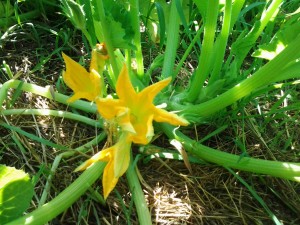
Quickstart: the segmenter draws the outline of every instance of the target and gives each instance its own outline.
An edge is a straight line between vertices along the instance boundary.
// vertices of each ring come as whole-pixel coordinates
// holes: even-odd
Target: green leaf
[[[27,209],[29,205],[33,195],[33,185],[30,180],[29,175],[24,172],[24,171],[2,165],[0,165],[0,225],[5,224],[21,216],[22,216],[23,212]]]
[[[9,1],[0,1],[0,17],[7,17],[12,15],[14,11],[13,8],[13,7],[10,3]]]
[[[162,49],[165,39],[165,32],[166,34],[165,28],[166,30],[165,23],[165,18],[163,9],[159,3],[154,3],[157,11],[159,22],[159,26],[160,36],[159,34],[160,38],[159,37],[160,41],[160,48]]]
[[[131,38],[126,37],[126,30],[123,28],[122,23],[119,22],[114,20],[111,16],[110,16],[106,18],[107,24],[108,22],[110,29],[111,27],[110,33],[111,39],[112,37],[113,46],[117,48],[131,48],[134,46],[130,44],[130,42]]]
[[[62,0],[62,7],[63,11],[67,17],[68,17],[75,27],[81,30],[84,30],[86,26],[86,22],[85,13],[83,9],[83,6],[79,4],[75,1],[71,0]]]
[[[283,50],[287,47],[290,42],[291,42],[299,35],[300,31],[300,19],[299,15],[295,15],[297,16],[297,20],[294,20],[293,23],[289,23],[282,27],[274,36],[270,43],[266,43],[266,44],[260,46],[260,48],[253,53],[252,56],[255,57],[263,58],[269,60],[273,59],[276,56]]]
[[[207,8],[209,3],[208,1],[194,0],[193,1],[196,5],[203,19],[207,18],[206,17]]]
[[[51,147],[63,150],[68,150],[70,149],[62,145],[57,144],[43,138],[41,138],[37,136],[27,132],[18,127],[8,125],[8,124],[1,122],[0,121],[0,126],[2,126],[6,128],[11,130],[12,131],[18,132],[18,133],[23,135],[33,140],[40,142],[45,145],[51,146]]]
[[[115,48],[132,49],[136,49],[132,42],[134,35],[134,31],[132,27],[132,23],[130,15],[130,10],[129,12],[130,6],[124,1],[119,1],[103,0],[105,11],[106,19],[105,17],[105,22],[110,29],[110,36],[112,39],[113,47]],[[99,20],[99,16],[95,10],[93,15],[94,19],[96,36],[101,40],[99,41],[103,40],[103,35],[100,21]],[[93,0],[94,3],[97,0]]]
[[[160,43],[160,48],[164,42],[165,34],[169,18],[170,8],[170,4],[163,0],[156,0],[153,2],[148,0],[146,1],[139,1],[140,7],[140,11],[144,18],[144,23],[147,28],[148,31],[151,39],[154,43]]]

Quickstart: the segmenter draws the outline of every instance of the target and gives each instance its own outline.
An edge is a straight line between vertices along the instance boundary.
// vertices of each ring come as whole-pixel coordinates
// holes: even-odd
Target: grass
[[[300,184],[295,182],[221,167],[201,161],[191,162],[192,172],[188,169],[184,161],[161,158],[154,154],[163,150],[178,153],[165,135],[157,134],[150,150],[145,153],[140,145],[133,148],[133,155],[142,159],[137,162],[143,189],[154,224],[274,224],[280,222],[284,224],[300,224]],[[32,112],[28,115],[13,115],[9,113],[1,115],[0,137],[0,155],[1,163],[23,169],[31,175],[35,186],[35,194],[28,212],[51,200],[72,183],[79,175],[72,172],[86,158],[105,147],[104,133],[92,123],[98,118],[94,113],[86,113],[40,96],[21,91],[17,88],[9,91],[5,107],[9,109],[43,109],[68,111],[78,115],[85,114],[92,119],[88,124],[65,117],[42,116]],[[245,157],[250,156],[255,158],[282,161],[298,162],[300,154],[299,99],[299,86],[289,81],[279,88],[262,89],[243,99],[225,111],[220,111],[206,123],[183,130],[184,134],[210,147]],[[5,61],[14,76],[18,73],[18,79],[42,86],[49,86],[62,93],[72,94],[63,84],[60,76],[63,66],[61,51],[64,51],[83,61],[89,58],[87,40],[62,17],[41,23],[34,20],[21,26],[15,24],[8,28],[9,34],[1,40],[0,59]],[[102,191],[101,180],[97,181],[86,193],[62,214],[48,224],[138,224],[137,213],[133,204],[133,197],[130,192],[124,176],[117,185],[116,189],[104,205],[100,195]],[[147,34],[141,34],[147,47],[143,49],[145,67],[148,68],[157,55],[164,52],[158,45],[147,43]],[[189,72],[197,66],[191,61],[184,64],[181,76],[177,77],[178,82],[186,82]],[[6,67],[3,63],[0,71],[0,84],[5,82],[11,78]],[[200,54],[192,49],[189,58]],[[93,145],[77,148],[91,141],[95,141]],[[255,11],[249,6],[250,17],[255,15]],[[294,8],[294,0],[284,9]],[[179,62],[183,53],[178,52],[176,56]],[[159,73],[161,65],[152,72]],[[240,26],[247,26],[244,22]],[[92,140],[97,136],[97,140]]]

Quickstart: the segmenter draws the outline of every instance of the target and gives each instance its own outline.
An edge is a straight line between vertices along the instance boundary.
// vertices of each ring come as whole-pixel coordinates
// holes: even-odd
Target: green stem
[[[20,21],[25,22],[23,21],[27,20],[39,17],[41,15],[41,11],[38,9],[25,13],[20,14],[19,17]],[[10,17],[6,18],[1,18],[0,21],[0,27],[2,27],[2,28],[7,26],[7,27],[17,23],[18,21],[15,15]]]
[[[139,1],[137,0],[130,0],[130,14],[132,22],[134,33],[134,37],[133,42],[135,46],[137,49],[135,52],[136,61],[137,65],[137,75],[141,78],[143,77],[144,73],[143,57],[141,43],[140,23],[139,16]]]
[[[44,224],[51,220],[63,212],[73,204],[80,196],[84,194],[93,183],[99,178],[102,173],[106,163],[100,162],[96,162],[85,171],[69,186],[56,197],[51,201],[30,213],[11,222],[5,225],[21,225],[19,224],[28,225],[39,225]]]
[[[167,35],[166,50],[164,54],[164,61],[162,71],[162,75],[161,75],[163,79],[167,78],[171,76],[173,79],[177,76],[174,73],[174,67],[176,54],[176,50],[178,45],[179,37],[179,15],[178,15],[175,1],[172,1],[171,4],[170,14],[169,19],[169,23],[167,31]]]
[[[90,46],[92,50],[95,46],[92,40],[92,38],[89,32],[85,29],[81,29],[82,33],[84,34],[88,41],[90,45]]]
[[[240,14],[242,8],[245,2],[245,0],[235,0],[232,4],[231,21],[230,25],[230,29],[228,30],[232,30],[232,29],[234,26]]]
[[[100,19],[102,30],[104,42],[106,46],[108,53],[110,62],[112,67],[113,73],[109,75],[111,75],[111,81],[112,79],[114,86],[116,83],[117,77],[119,73],[119,70],[116,61],[114,53],[114,48],[113,44],[111,40],[112,40],[110,33],[110,30],[108,26],[105,14],[105,10],[104,8],[103,1],[101,0],[97,0],[96,3],[96,8],[97,8]]]
[[[28,83],[18,80],[10,80],[1,85],[0,83],[0,112],[2,109],[3,103],[7,96],[7,93],[8,89],[12,88],[17,89],[24,91],[33,93],[64,104],[68,105],[67,101],[70,97],[56,92],[51,91],[51,87],[43,87],[33,84]],[[87,112],[92,113],[96,113],[97,111],[96,105],[85,101],[79,100],[69,104],[70,106],[81,110]]]
[[[284,0],[273,0],[271,4],[269,6],[262,14],[261,19],[260,21],[261,25],[257,31],[258,32],[254,32],[252,31],[255,29],[253,29],[250,31],[254,33],[255,40],[256,39],[257,39],[262,32],[266,26],[270,21],[272,17],[276,16],[277,12],[278,12],[278,8],[279,8],[283,1]]]
[[[94,146],[96,145],[103,140],[106,136],[107,135],[103,132],[97,136],[89,142],[77,148],[73,151],[67,151],[62,153],[55,157],[54,161],[53,161],[50,173],[50,175],[48,176],[46,184],[39,202],[39,207],[43,205],[46,202],[48,194],[50,190],[52,179],[55,174],[56,170],[58,167],[61,160],[61,159],[66,158],[68,158],[74,155],[75,153],[80,152],[86,152]]]
[[[191,84],[190,88],[188,92],[187,99],[190,103],[197,99],[208,76],[210,71],[212,62],[214,38],[215,38],[216,25],[219,9],[218,11],[219,4],[219,0],[211,0],[208,8],[207,6],[206,18],[204,28],[204,35],[201,53],[199,59],[199,63],[193,78]]]
[[[269,175],[282,178],[300,182],[300,163],[295,163],[274,161],[258,159],[256,159],[249,157],[241,157],[237,155],[232,154],[213,149],[206,146],[202,145],[186,136],[180,132],[176,130],[176,135],[173,127],[167,124],[161,124],[160,127],[166,134],[170,139],[178,139],[183,145],[186,150],[190,153],[202,159],[222,166],[241,170],[255,173]]]
[[[277,77],[284,79],[281,75],[286,68],[289,63],[298,58],[300,54],[300,35],[295,40],[288,45],[282,52],[251,76],[219,96],[213,99],[198,105],[186,106],[174,106],[178,109],[182,109],[184,114],[196,115],[198,117],[204,117],[209,116],[214,113],[228,106],[259,88],[272,82],[277,79]]]
[[[201,34],[202,34],[204,27],[202,26],[197,32],[195,36],[189,45],[184,54],[181,58],[178,64],[174,73],[176,75],[178,74],[187,57],[189,56],[189,54],[196,43],[199,39]]]
[[[213,84],[216,81],[220,78],[220,73],[223,63],[225,52],[229,34],[230,32],[231,17],[232,5],[232,0],[226,0],[225,8],[224,13],[222,29],[219,37],[217,38],[215,46],[214,66],[209,81],[209,85]]]
[[[145,197],[138,178],[135,168],[135,163],[131,160],[130,166],[129,167],[126,173],[126,176],[132,196],[133,199],[135,204],[139,220],[139,224],[142,225],[150,225],[152,224],[151,220],[151,216],[149,212],[148,206],[145,200]],[[132,160],[132,155],[131,154],[131,158]]]
[[[269,216],[274,222],[274,224],[278,225],[282,225],[282,224],[269,208],[268,206],[255,190],[252,185],[250,185],[238,174],[234,171],[227,167],[225,167],[236,179],[248,189],[251,194],[265,210],[269,215]]]
[[[65,118],[81,122],[94,127],[101,127],[104,125],[103,124],[96,120],[91,119],[87,117],[69,112],[59,110],[41,109],[8,109],[6,110],[2,110],[0,113],[2,115],[32,115],[47,116],[51,116]]]
[[[281,4],[283,0],[273,0],[269,6],[262,14],[260,21],[256,22],[249,33],[248,33],[246,37],[244,37],[242,42],[237,42],[237,46],[236,47],[234,43],[232,47],[234,53],[236,53],[236,57],[237,63],[236,67],[239,69],[250,50],[255,44],[258,38],[259,37],[266,26],[270,21],[272,17],[276,16],[276,15]]]

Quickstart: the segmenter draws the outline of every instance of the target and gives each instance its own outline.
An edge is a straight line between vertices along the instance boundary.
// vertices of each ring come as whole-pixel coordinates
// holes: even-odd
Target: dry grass
[[[202,164],[192,164],[192,175],[182,161],[155,159],[146,164],[139,163],[138,167],[143,180],[144,192],[148,202],[154,224],[207,224],[211,225],[248,224],[274,224],[263,208],[244,186],[227,170],[216,165]],[[31,174],[36,182],[35,189],[35,196],[28,211],[35,209],[45,188],[50,169],[55,159],[62,151],[45,146],[24,136],[0,127],[0,134],[1,162],[8,165],[23,169]],[[99,203],[93,193],[89,191],[60,216],[49,223],[53,225],[66,224],[138,224],[137,216],[135,212],[125,178],[121,178],[116,188],[118,194],[112,193],[104,206]],[[205,144],[224,151],[241,154],[233,140],[235,138],[244,137],[249,154],[254,157],[261,158],[291,161],[299,161],[299,127],[288,127],[289,134],[293,133],[295,142],[294,149],[286,152],[281,152],[276,149],[269,148],[276,133],[282,127],[270,125],[269,132],[262,133],[259,127],[248,119],[246,124],[242,125],[237,123],[235,127],[228,128],[225,132],[208,140]],[[54,118],[43,116],[2,116],[1,120],[40,137],[73,149],[91,140],[98,133],[95,128],[61,118]],[[295,225],[300,223],[300,183],[236,171],[257,193],[264,201],[275,215],[285,224]],[[36,65],[37,59],[34,55],[34,46],[23,48],[7,45],[3,52],[2,60],[5,59],[14,72],[24,71],[20,78],[41,85],[54,85],[59,76],[62,67],[62,63],[57,56],[45,63],[42,72],[46,74],[51,74],[51,79],[44,80],[40,70],[33,74],[28,72]],[[47,202],[56,196],[76,178],[78,174],[71,172],[85,159],[85,155],[75,155],[62,160],[53,177],[48,196]],[[29,93],[22,93],[17,100],[13,108],[44,108],[68,110],[67,107]],[[190,131],[190,135],[196,138],[203,137],[214,129],[214,125],[198,127],[198,132]],[[162,135],[156,143],[161,147],[170,148],[167,140]],[[93,149],[87,149],[87,155],[103,147],[105,143],[101,143]],[[101,180],[91,188],[101,193]],[[12,136],[19,140],[23,147],[23,151],[17,146]],[[14,95],[11,91],[9,98]],[[5,81],[2,77],[1,82]]]

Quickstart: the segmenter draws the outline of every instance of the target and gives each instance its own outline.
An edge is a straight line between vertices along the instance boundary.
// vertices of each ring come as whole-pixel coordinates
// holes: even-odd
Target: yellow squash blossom
[[[74,171],[79,171],[84,170],[92,164],[97,161],[108,162],[104,170],[103,175],[102,181],[103,187],[103,193],[105,200],[109,194],[114,188],[117,183],[119,178],[125,173],[129,165],[130,159],[130,155],[131,141],[127,133],[125,131],[120,137],[117,143],[111,147],[103,150],[94,155],[93,157],[86,161]]]
[[[86,69],[66,55],[67,54],[62,53],[66,66],[66,71],[63,71],[63,77],[64,81],[67,85],[69,87],[74,91],[74,95],[70,98],[68,100],[70,103],[81,98],[86,99],[92,102],[98,97],[102,97],[103,93],[104,83],[103,85],[103,80],[100,75],[102,72],[104,67],[105,61],[109,57],[106,55],[100,54],[98,49],[102,49],[105,47],[104,44],[98,44],[94,50],[92,51],[92,55],[90,67],[90,72],[87,72]]]
[[[168,85],[171,80],[171,78],[166,79],[152,85],[137,93],[131,83],[126,65],[124,64],[119,76],[116,86],[116,92],[119,99],[103,98],[99,97],[95,99],[97,106],[97,108],[102,117],[108,120],[114,120],[121,128],[121,133],[118,142],[111,147],[103,150],[98,153],[78,167],[75,171],[83,170],[92,164],[97,161],[102,161],[107,162],[103,175],[103,191],[105,200],[117,183],[119,178],[126,172],[130,162],[130,150],[132,142],[139,144],[148,144],[154,135],[153,125],[153,121],[169,123],[173,125],[188,125],[188,122],[184,119],[172,113],[170,113],[165,110],[157,108],[153,103],[154,98],[162,89]]]
[[[117,81],[116,88],[116,92],[119,98],[119,99],[100,98],[96,99],[97,108],[102,117],[108,120],[114,119],[115,118],[123,131],[131,132],[131,138],[134,143],[141,144],[148,144],[154,135],[153,124],[152,126],[153,120],[159,122],[166,122],[173,125],[181,125],[185,126],[189,123],[184,119],[174,114],[158,108],[152,103],[155,97],[162,89],[168,85],[171,80],[171,78],[166,79],[147,87],[140,92],[137,93],[131,83],[126,65],[124,64]]]

